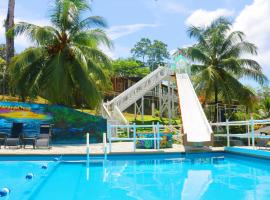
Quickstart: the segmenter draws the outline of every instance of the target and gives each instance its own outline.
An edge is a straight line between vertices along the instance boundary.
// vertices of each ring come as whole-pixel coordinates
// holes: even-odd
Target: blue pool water
[[[65,157],[59,162],[54,162],[52,157],[0,157],[0,188],[7,187],[11,189],[10,197],[0,197],[0,199],[20,200],[24,199],[37,200],[58,200],[96,199],[129,200],[133,199],[144,200],[195,200],[199,199],[208,200],[224,199],[228,200],[232,199],[265,200],[270,199],[270,161],[226,153],[206,153],[202,154],[182,154],[166,155],[144,156],[110,156],[107,161],[97,157],[92,158],[88,169],[86,162],[82,160],[85,157]],[[26,180],[25,175],[30,172],[34,174],[33,180]],[[44,164],[49,166],[46,170],[40,168]]]

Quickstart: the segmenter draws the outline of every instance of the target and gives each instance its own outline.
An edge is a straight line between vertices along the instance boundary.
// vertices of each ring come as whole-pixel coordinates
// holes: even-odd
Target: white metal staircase
[[[125,118],[121,111],[123,111],[133,104],[142,97],[149,91],[150,91],[155,87],[162,81],[171,74],[170,70],[166,67],[160,67],[155,70],[146,76],[138,82],[110,101],[102,104],[102,112],[104,117],[105,117],[110,121],[114,121],[115,123],[122,124],[128,124],[128,122]]]

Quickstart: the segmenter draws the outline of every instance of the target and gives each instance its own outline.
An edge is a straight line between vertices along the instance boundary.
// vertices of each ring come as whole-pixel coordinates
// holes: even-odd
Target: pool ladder
[[[107,142],[107,138],[106,133],[103,133],[103,148],[104,158],[106,161],[107,157],[108,149],[107,145],[108,147]],[[86,142],[86,148],[87,162],[89,162],[90,158],[90,145],[89,140],[90,142],[89,137],[89,133],[87,133]]]

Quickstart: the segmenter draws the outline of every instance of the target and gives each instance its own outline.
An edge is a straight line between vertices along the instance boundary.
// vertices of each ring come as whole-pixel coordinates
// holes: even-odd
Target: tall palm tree
[[[240,78],[247,78],[252,79],[261,84],[264,84],[267,80],[266,76],[264,75],[260,66],[256,61],[243,57],[249,54],[256,55],[257,53],[257,49],[255,45],[246,41],[244,32],[238,31],[231,31],[231,23],[226,19],[221,17],[213,22],[209,27],[198,27],[192,26],[188,28],[188,35],[192,38],[196,39],[197,43],[190,47],[183,49],[188,57],[193,61],[193,65],[191,66],[191,70],[194,75],[195,84],[198,90],[203,95],[206,102],[212,100],[213,95],[215,103],[218,103],[219,99],[220,98],[229,103],[233,100],[237,100],[245,104],[249,105],[255,96],[251,91],[240,82]]]
[[[7,17],[5,21],[5,27],[7,33],[14,25],[14,16],[15,4],[15,0],[9,0],[8,7]],[[9,64],[11,60],[11,59],[14,55],[15,50],[14,49],[14,37],[11,35],[10,37],[6,37],[6,60],[7,64]]]
[[[99,102],[101,96],[96,83],[101,81],[105,84],[107,80],[103,70],[110,65],[110,59],[97,47],[102,43],[111,48],[111,43],[102,28],[107,27],[103,18],[99,16],[91,16],[83,18],[90,10],[90,6],[87,0],[55,0],[51,11],[50,18],[51,26],[39,26],[23,22],[18,23],[14,27],[14,34],[19,35],[24,34],[36,45],[27,49],[13,59],[11,70],[12,77],[11,82],[15,89],[23,98],[28,95],[39,95],[47,99],[53,103],[68,105],[79,104],[83,99],[83,103],[93,107]]]

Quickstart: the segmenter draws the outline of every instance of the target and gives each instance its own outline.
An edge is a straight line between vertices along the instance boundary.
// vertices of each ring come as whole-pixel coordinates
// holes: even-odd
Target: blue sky
[[[113,39],[115,48],[112,50],[103,49],[113,58],[126,57],[130,56],[130,50],[137,41],[144,37],[161,40],[167,44],[170,52],[177,48],[193,44],[194,42],[187,37],[186,32],[187,26],[191,24],[196,25],[207,25],[214,19],[220,16],[228,16],[233,22],[233,29],[237,30],[241,30],[245,32],[249,41],[255,43],[259,48],[259,55],[255,58],[262,66],[266,74],[270,77],[270,19],[270,0],[172,0],[93,0],[93,15],[100,15],[106,18],[109,25],[107,32],[109,36]],[[48,15],[48,10],[51,0],[16,0],[16,8],[15,15],[16,21],[29,21],[36,24],[43,25],[49,24],[47,17]],[[21,37],[16,39],[16,48],[18,53],[30,44],[25,37]],[[0,19],[2,22],[6,14],[7,4],[7,0],[0,0]],[[0,42],[4,42],[3,28],[1,26],[0,35]]]

